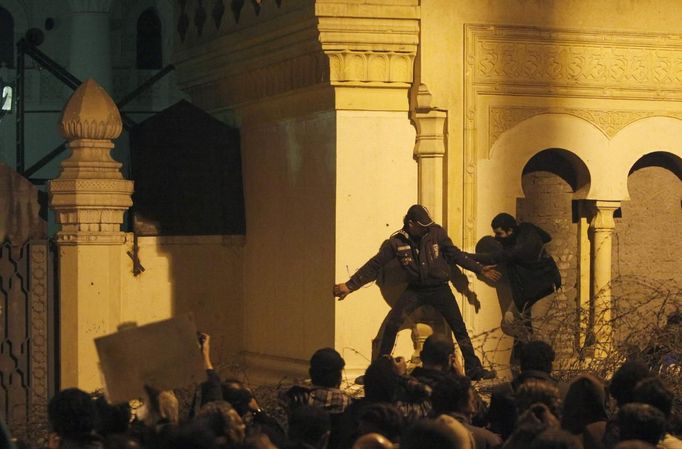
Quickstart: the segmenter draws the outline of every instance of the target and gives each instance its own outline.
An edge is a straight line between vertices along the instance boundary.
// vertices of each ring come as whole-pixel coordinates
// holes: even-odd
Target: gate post
[[[122,260],[124,252],[125,235],[120,228],[124,213],[132,204],[133,182],[123,178],[120,169],[122,165],[111,157],[112,141],[120,135],[122,127],[119,111],[106,91],[90,78],[76,90],[69,100],[63,112],[59,127],[71,151],[71,156],[62,162],[59,177],[49,182],[50,206],[55,210],[59,229],[56,239],[59,248],[60,334],[60,388],[77,387],[87,391],[99,388],[102,384],[98,368],[98,361],[93,338],[113,332],[120,321]]]

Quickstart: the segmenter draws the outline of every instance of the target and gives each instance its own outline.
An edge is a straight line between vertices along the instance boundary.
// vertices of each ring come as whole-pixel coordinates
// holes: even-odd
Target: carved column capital
[[[55,211],[60,230],[57,235],[57,241],[62,244],[123,244],[126,236],[120,230],[124,212],[132,205],[133,182],[123,179],[120,169],[122,164],[111,158],[110,151],[114,146],[111,140],[119,136],[122,128],[120,114],[113,101],[102,87],[92,80],[86,80],[74,93],[65,107],[59,127],[62,134],[69,142],[71,156],[62,162],[59,178],[49,182],[50,205]]]
[[[594,344],[594,354],[597,359],[604,359],[611,350],[613,344],[612,313],[613,308],[611,291],[612,273],[612,241],[615,228],[614,213],[621,205],[620,201],[605,201],[597,200],[592,203],[593,215],[590,225],[593,231],[592,242],[592,295],[591,302],[594,315],[590,321],[593,323],[588,339]]]
[[[425,84],[420,84],[416,94],[415,107],[411,115],[417,130],[414,152],[414,157],[418,164],[418,201],[429,209],[434,220],[442,223],[443,211],[444,170],[443,163],[445,152],[444,130],[447,117],[447,111],[435,107],[431,105],[432,95]]]
[[[607,230],[612,231],[615,229],[614,213],[621,205],[621,201],[607,201],[597,200],[592,203],[593,215],[590,225],[595,231]]]
[[[420,84],[416,97],[416,107],[413,112],[412,115],[417,131],[416,142],[414,152],[414,157],[418,160],[423,157],[438,157],[443,158],[445,154],[444,132],[444,128],[447,117],[447,111],[431,106],[432,96],[426,85]]]

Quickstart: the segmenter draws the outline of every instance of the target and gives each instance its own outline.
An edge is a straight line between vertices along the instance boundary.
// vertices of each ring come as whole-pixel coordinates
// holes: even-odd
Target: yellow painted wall
[[[121,321],[135,321],[140,325],[178,315],[192,314],[198,329],[210,334],[212,338],[211,345],[216,367],[233,363],[242,345],[243,319],[243,236],[211,236],[180,236],[140,237],[138,241],[140,262],[146,270],[137,277],[132,274],[132,261],[128,255],[123,256]],[[132,251],[131,235],[124,251]]]
[[[332,346],[334,342],[334,318],[331,291],[333,276],[335,193],[335,149],[336,119],[334,112],[314,112],[302,116],[257,123],[244,123],[241,132],[247,231],[244,264],[244,285],[245,291],[244,314],[244,347],[249,365],[259,367],[253,372],[266,371],[271,365],[280,373],[282,369],[305,374],[308,360],[313,351],[322,346]]]
[[[498,0],[470,2],[446,0],[424,0],[421,4],[420,52],[418,57],[416,77],[433,95],[432,104],[447,111],[447,216],[450,235],[467,250],[472,250],[478,239],[490,233],[489,222],[500,210],[515,213],[516,199],[521,196],[521,173],[526,162],[536,153],[547,148],[563,148],[572,152],[584,162],[591,176],[591,183],[574,197],[601,200],[628,200],[627,175],[630,168],[642,155],[658,149],[680,156],[679,143],[682,105],[676,87],[675,69],[682,47],[678,46],[682,13],[675,0],[647,1],[614,1],[558,0],[554,1]],[[499,326],[500,310],[494,290],[479,283],[476,287],[483,304],[483,310],[477,315],[467,306],[463,314],[476,334]],[[504,363],[504,354],[496,362]]]
[[[335,276],[336,282],[344,282],[371,257],[377,253],[382,242],[402,226],[402,220],[407,210],[417,199],[417,164],[412,158],[415,131],[405,112],[383,112],[339,111],[337,125]],[[364,371],[372,354],[371,343],[389,309],[377,286],[370,284],[337,303],[335,310],[335,346],[347,362],[346,373],[351,377]],[[395,352],[406,357],[411,356],[411,351],[403,345]]]

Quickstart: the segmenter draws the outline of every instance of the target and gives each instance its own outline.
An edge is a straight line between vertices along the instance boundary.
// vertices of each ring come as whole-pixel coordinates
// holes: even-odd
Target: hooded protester
[[[562,428],[576,436],[580,436],[585,449],[603,449],[602,441],[609,416],[608,409],[608,394],[604,383],[591,374],[581,374],[571,382],[563,403]]]
[[[514,337],[514,345],[512,353],[512,365],[518,360],[520,345],[533,334],[531,308],[535,303],[561,287],[561,275],[553,258],[547,253],[545,245],[551,241],[551,235],[533,223],[518,223],[515,217],[506,213],[500,213],[492,219],[491,227],[500,246],[498,250],[469,254],[471,258],[485,265],[504,265],[510,285],[513,302],[504,314],[503,330]]]

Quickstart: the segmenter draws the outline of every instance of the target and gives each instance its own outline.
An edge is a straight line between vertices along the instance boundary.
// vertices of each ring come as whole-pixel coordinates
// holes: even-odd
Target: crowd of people
[[[48,449],[420,449],[682,449],[682,402],[660,377],[661,371],[673,366],[679,377],[679,359],[670,360],[670,353],[679,354],[679,339],[664,338],[644,351],[655,363],[632,360],[615,369],[608,383],[591,373],[582,373],[565,383],[553,377],[554,350],[548,343],[533,339],[530,306],[562,286],[557,265],[544,248],[552,236],[531,223],[518,223],[512,215],[501,213],[490,223],[497,243],[491,250],[468,255],[455,246],[442,227],[433,222],[425,207],[417,204],[407,209],[402,228],[383,242],[378,253],[345,282],[334,285],[333,294],[340,300],[370,282],[393,260],[401,267],[409,284],[386,317],[377,354],[362,377],[363,393],[354,398],[341,388],[345,361],[335,349],[322,347],[310,357],[309,382],[280,391],[278,408],[287,411],[281,416],[261,407],[251,390],[237,379],[221,379],[211,363],[209,335],[200,334],[199,339],[207,378],[196,390],[190,409],[182,412],[175,393],[147,386],[143,406],[132,411],[129,404],[110,404],[102,395],[96,397],[78,389],[63,389],[51,399],[48,409],[49,427]],[[513,301],[504,317],[513,329],[514,345],[511,364],[517,374],[508,382],[497,382],[490,391],[481,391],[482,384],[489,387],[498,373],[483,366],[475,351],[449,284],[453,264],[474,272],[491,284],[501,279],[503,268],[511,285]],[[409,371],[404,359],[391,356],[398,330],[411,312],[424,305],[431,305],[449,324],[464,359],[461,369],[456,362],[453,341],[433,335],[424,342],[419,365]],[[677,313],[668,324],[679,332],[682,317]],[[15,446],[8,438],[0,438],[11,449]]]
[[[200,341],[207,377],[197,389],[190,410],[181,411],[177,398],[172,391],[158,391],[148,386],[144,405],[133,412],[129,404],[111,404],[103,397],[72,388],[60,391],[51,400],[48,407],[50,433],[47,442],[48,449],[231,449],[244,448],[267,449],[405,449],[588,449],[681,448],[680,401],[655,372],[642,362],[629,360],[617,369],[607,383],[589,373],[580,374],[569,383],[560,382],[551,374],[555,353],[549,344],[538,340],[527,342],[520,350],[520,371],[511,381],[494,384],[490,393],[490,382],[473,382],[455,362],[455,347],[451,340],[436,336],[427,338],[420,353],[421,365],[409,371],[404,359],[383,355],[370,364],[363,377],[364,394],[351,398],[341,387],[345,360],[332,348],[321,348],[310,357],[309,381],[279,391],[279,409],[286,410],[286,419],[261,407],[251,390],[236,379],[221,379],[211,363],[209,335],[202,334]],[[483,384],[489,389],[484,396],[478,391]]]

